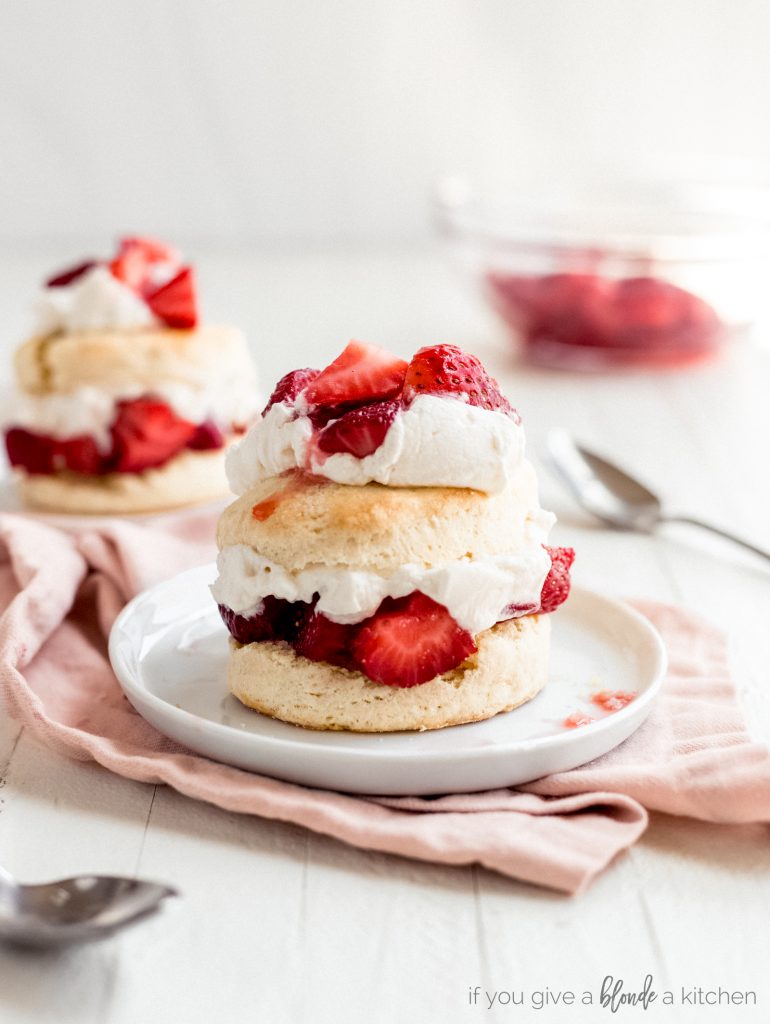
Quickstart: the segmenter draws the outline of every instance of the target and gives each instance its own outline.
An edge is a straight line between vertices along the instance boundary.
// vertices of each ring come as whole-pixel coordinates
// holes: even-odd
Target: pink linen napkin
[[[181,570],[214,558],[212,513],[188,513],[144,524],[115,520],[106,525],[77,522],[60,530],[25,516],[0,515],[0,695],[7,710],[43,742],[69,757],[94,760],[119,774],[139,781],[168,784],[183,793],[233,811],[293,822],[358,846],[451,865],[478,863],[515,878],[576,894],[646,829],[648,809],[720,822],[770,822],[770,755],[747,735],[727,668],[725,638],[700,619],[680,609],[653,603],[637,604],[662,633],[671,663],[661,696],[645,725],[619,748],[585,766],[516,789],[434,798],[363,798],[306,788],[256,775],[200,757],[165,738],[139,716],[124,698],[106,658],[106,637],[118,611],[137,591]]]

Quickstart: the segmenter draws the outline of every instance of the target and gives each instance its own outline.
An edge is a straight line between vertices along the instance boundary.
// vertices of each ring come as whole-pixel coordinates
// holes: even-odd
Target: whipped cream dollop
[[[543,544],[555,517],[550,513],[536,508],[527,519],[527,543],[521,552],[466,558],[435,567],[407,564],[388,576],[369,571],[343,568],[317,567],[291,572],[258,554],[253,548],[241,544],[224,547],[217,558],[218,577],[211,589],[214,600],[246,618],[261,611],[264,598],[270,595],[291,602],[310,602],[315,594],[320,595],[315,609],[337,623],[356,624],[374,614],[386,597],[399,598],[418,590],[444,606],[460,626],[475,635],[491,627],[500,620],[503,609],[512,604],[538,608],[542,586],[552,563]]]
[[[87,330],[141,328],[155,325],[159,322],[139,295],[113,275],[107,266],[96,265],[68,285],[44,288],[35,304],[36,334],[47,335],[61,332],[68,333]]]
[[[296,402],[278,402],[252,426],[242,441],[227,453],[227,472],[231,489],[239,495],[261,480],[297,467],[342,484],[361,485],[371,482],[394,486],[441,486],[471,488],[491,493],[502,490],[515,474],[524,456],[525,439],[522,425],[506,414],[471,405],[461,399],[420,394],[406,407],[398,411],[380,447],[370,455],[360,459],[348,453],[325,454],[313,444],[314,429],[300,396]]]
[[[33,395],[25,392],[15,393],[7,413],[2,416],[4,426],[14,426],[61,440],[86,435],[93,437],[102,451],[109,451],[112,443],[110,428],[116,417],[118,402],[146,396],[156,398],[168,404],[177,416],[197,425],[211,419],[225,435],[235,427],[246,425],[254,418],[261,403],[255,390],[254,381],[242,374],[229,375],[202,388],[197,388],[173,382],[158,383],[149,388],[138,385],[124,385],[116,392],[88,386],[66,394]]]

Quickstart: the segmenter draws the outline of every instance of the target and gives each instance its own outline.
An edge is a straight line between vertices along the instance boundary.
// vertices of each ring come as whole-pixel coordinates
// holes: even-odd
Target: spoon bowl
[[[46,947],[90,941],[106,937],[127,925],[137,922],[156,910],[166,897],[178,895],[175,889],[162,884],[115,876],[80,876],[42,884],[22,885],[0,868],[0,938],[25,946]]]
[[[548,436],[548,453],[551,466],[582,507],[609,525],[621,529],[651,532],[663,514],[662,504],[659,498],[639,481],[617,466],[578,444],[564,431],[553,431]]]
[[[547,437],[547,452],[549,465],[576,500],[585,510],[613,528],[652,534],[660,524],[675,522],[694,525],[718,535],[770,561],[769,552],[719,527],[688,515],[674,515],[666,512],[659,497],[638,480],[618,466],[577,443],[570,435],[563,431],[553,431]]]

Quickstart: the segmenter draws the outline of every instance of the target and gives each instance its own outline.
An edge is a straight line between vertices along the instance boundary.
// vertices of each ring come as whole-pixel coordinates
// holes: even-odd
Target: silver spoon
[[[729,540],[770,561],[770,553],[731,533],[692,516],[671,514],[664,511],[660,499],[637,480],[618,467],[575,442],[567,432],[554,431],[547,436],[547,449],[550,465],[581,506],[604,522],[616,528],[651,533],[662,523],[685,523],[702,528]]]
[[[179,894],[173,888],[160,884],[113,876],[82,876],[37,885],[22,885],[0,867],[0,938],[22,945],[40,947],[50,947],[89,941],[106,937],[126,925],[136,922],[156,910],[163,899]]]

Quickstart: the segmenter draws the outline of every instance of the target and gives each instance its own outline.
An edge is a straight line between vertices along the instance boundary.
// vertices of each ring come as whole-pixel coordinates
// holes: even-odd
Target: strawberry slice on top
[[[321,430],[317,440],[318,449],[327,454],[348,453],[361,460],[375,451],[383,444],[388,431],[396,416],[400,405],[394,401],[382,401],[361,406],[350,410]]]
[[[359,404],[397,396],[401,392],[407,367],[406,361],[381,348],[352,340],[339,356],[312,381],[305,392],[306,401],[313,406],[341,406]]]
[[[198,324],[197,295],[193,268],[183,267],[171,280],[146,294],[145,299],[152,313],[169,327],[179,329],[190,329]]]
[[[149,270],[150,265],[141,251],[137,249],[127,249],[116,256],[109,264],[110,271],[115,278],[133,290],[140,292],[148,280]]]
[[[277,383],[262,413],[262,417],[276,404],[283,402],[293,402],[299,394],[303,390],[319,376],[320,371],[312,368],[304,368],[287,372]]]
[[[497,383],[487,372],[478,358],[454,345],[442,344],[420,348],[407,367],[403,391],[404,400],[409,402],[419,395],[431,394],[435,395],[466,396],[469,404],[489,410],[504,412],[520,423],[519,415],[502,394]]]
[[[387,685],[406,688],[424,683],[456,667],[478,649],[472,635],[460,627],[446,608],[416,590],[407,597],[396,600],[386,599],[376,614],[361,627],[353,642],[352,649],[355,661],[369,679]]]
[[[155,238],[146,236],[128,236],[120,239],[119,246],[119,255],[131,251],[141,253],[147,264],[164,263],[170,263],[177,264],[181,263],[181,257],[178,250]]]
[[[93,268],[98,265],[98,260],[85,260],[80,263],[57,273],[46,280],[45,287],[49,288],[64,287],[73,283]]]
[[[166,265],[172,269],[180,265],[180,254],[171,247],[155,239],[135,236],[121,239],[116,257],[110,262],[109,267],[113,276],[134,290],[140,293],[147,289],[153,290],[153,271],[160,265]]]

